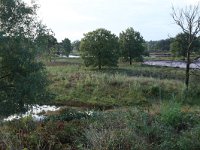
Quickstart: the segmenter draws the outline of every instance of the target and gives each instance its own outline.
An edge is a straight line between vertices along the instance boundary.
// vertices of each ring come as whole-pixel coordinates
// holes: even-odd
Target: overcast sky
[[[129,27],[133,27],[135,31],[139,31],[146,41],[164,39],[175,36],[179,32],[181,31],[178,26],[174,24],[172,17],[170,16],[172,4],[173,4],[175,8],[183,8],[187,5],[193,4],[191,5],[197,4],[200,0],[36,0],[40,7],[38,14],[43,23],[53,30],[58,41],[68,38],[72,41],[77,40],[81,40],[83,34],[94,30],[98,28],[104,28],[114,33],[118,36],[120,32],[124,30]]]

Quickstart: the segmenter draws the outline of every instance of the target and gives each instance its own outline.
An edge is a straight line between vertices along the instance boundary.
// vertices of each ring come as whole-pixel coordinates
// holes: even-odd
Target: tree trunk
[[[192,27],[190,24],[189,33],[188,45],[187,52],[187,58],[186,67],[186,71],[185,78],[186,76],[185,80],[186,90],[188,92],[189,83],[190,73],[190,60],[191,46],[193,41],[192,38],[193,38],[192,35]]]
[[[130,56],[129,60],[131,66],[132,64],[132,57],[130,48],[130,44],[129,47],[129,58]]]
[[[129,61],[130,59],[130,65],[132,65],[132,58],[131,55]]]
[[[98,68],[100,71],[102,66],[101,57],[101,53],[99,51],[98,58]]]
[[[99,63],[98,69],[101,70],[101,65]]]
[[[24,103],[21,99],[19,102],[19,111],[21,112],[25,112]]]
[[[190,53],[188,52],[187,56],[186,69],[186,75],[185,80],[186,90],[188,91],[189,84],[190,70]]]
[[[188,91],[189,85],[190,71],[190,67],[191,59],[190,61],[191,47],[190,49],[191,45],[191,42],[188,47],[187,53],[187,57],[186,60],[187,58],[186,65],[186,70],[185,79],[186,91]],[[189,41],[191,41],[191,35],[189,38]]]

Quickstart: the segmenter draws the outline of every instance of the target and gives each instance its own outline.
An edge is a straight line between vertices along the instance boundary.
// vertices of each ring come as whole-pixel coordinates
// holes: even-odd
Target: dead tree
[[[172,15],[173,19],[178,26],[182,29],[182,32],[188,35],[188,39],[186,57],[186,63],[185,80],[186,90],[188,91],[189,84],[190,78],[190,64],[192,63],[191,56],[192,51],[193,53],[192,45],[194,42],[195,36],[196,38],[200,31],[200,18],[199,3],[198,5],[192,6],[193,5],[188,6],[183,9],[174,9],[176,8],[172,7],[172,12],[171,17]]]

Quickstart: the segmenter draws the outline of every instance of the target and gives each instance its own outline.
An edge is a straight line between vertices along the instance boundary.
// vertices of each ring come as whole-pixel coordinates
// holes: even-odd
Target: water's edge
[[[22,114],[15,114],[3,119],[3,121],[11,121],[15,119],[19,119],[24,117],[31,116],[34,121],[39,121],[44,119],[45,117],[45,115],[44,114],[49,111],[56,111],[60,109],[60,107],[45,105],[40,106],[38,105],[33,105],[35,106],[30,106],[28,111],[26,113]]]

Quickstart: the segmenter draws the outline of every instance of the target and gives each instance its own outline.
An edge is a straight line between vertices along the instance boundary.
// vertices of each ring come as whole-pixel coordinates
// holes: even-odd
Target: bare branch
[[[12,74],[8,74],[6,75],[5,75],[1,77],[0,76],[0,80],[4,79]]]
[[[190,56],[192,52],[192,45],[195,39],[195,38],[200,31],[200,23],[199,8],[199,4],[195,6],[190,5],[184,9],[176,9],[176,11],[173,5],[172,8],[172,13],[171,15],[175,23],[181,28],[184,33],[188,35],[188,40],[187,53],[186,70],[185,76],[186,74],[185,80],[185,84],[188,90],[190,73],[190,68],[191,60]]]

